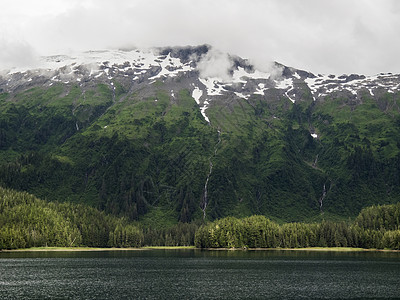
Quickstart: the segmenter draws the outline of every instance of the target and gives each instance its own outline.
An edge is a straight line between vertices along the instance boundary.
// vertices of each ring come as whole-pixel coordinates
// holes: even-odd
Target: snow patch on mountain
[[[59,55],[40,58],[39,63],[36,67],[36,69],[47,70],[57,70],[63,67],[70,66],[78,67],[82,65],[87,67],[91,74],[100,72],[101,70],[100,65],[105,66],[104,73],[108,70],[110,65],[120,65],[120,71],[126,71],[131,68],[142,69],[147,69],[158,64],[154,61],[158,58],[152,51],[146,50],[142,51],[138,50],[127,51],[117,50],[105,50],[103,51],[90,51],[81,53],[77,53],[71,56]],[[11,73],[21,72],[21,69],[12,69]]]
[[[296,71],[293,76],[293,77],[297,79],[301,79],[301,77]]]
[[[322,97],[337,92],[342,92],[346,91],[356,96],[362,90],[367,90],[371,96],[375,96],[375,90],[379,88],[384,88],[388,93],[399,91],[399,85],[400,75],[394,75],[390,73],[380,73],[382,74],[371,76],[366,76],[353,74],[351,75],[343,75],[339,76],[331,75],[319,75],[313,78],[308,77],[304,80],[310,89],[314,97]]]
[[[203,95],[203,91],[193,83],[192,84],[192,85],[194,88],[192,92],[192,96],[198,105],[199,105],[200,111],[205,120],[209,123],[211,122],[206,114],[206,110],[208,109],[209,101],[207,98],[202,104],[200,100],[200,99]]]
[[[264,95],[266,90],[268,90],[268,88],[266,88],[264,83],[259,83],[257,87],[258,87],[256,91],[255,90],[254,94]]]
[[[121,73],[126,77],[133,76],[131,81],[136,81],[153,69],[160,70],[146,79],[153,80],[168,77],[175,77],[181,72],[186,72],[194,70],[189,63],[182,63],[179,58],[170,57],[170,54],[164,56],[158,54],[156,50],[133,50],[129,51],[115,50],[108,51],[92,51],[81,53],[71,56],[59,55],[57,56],[43,57],[39,60],[39,64],[35,66],[35,72],[43,76],[49,76],[53,82],[81,81],[84,76],[99,78],[103,76],[110,80]],[[16,68],[8,71],[7,75],[11,76],[17,73],[31,74],[32,70],[26,69]]]
[[[199,78],[199,81],[205,86],[207,90],[207,94],[210,96],[215,96],[222,95],[224,91],[227,91],[224,88],[224,83],[223,83],[221,78],[216,77],[213,77],[209,78]]]
[[[247,79],[263,79],[267,80],[270,79],[271,75],[270,73],[265,73],[258,70],[256,70],[252,72],[248,72],[242,67],[238,67],[236,71],[234,69],[232,77],[230,81],[236,83],[247,83]]]
[[[245,95],[242,93],[238,92],[234,92],[237,97],[242,98],[248,100],[250,96],[251,95]]]
[[[190,66],[190,62],[185,64],[184,64],[177,58],[172,58],[170,54],[170,53],[162,60],[158,59],[155,61],[158,61],[161,68],[160,72],[154,76],[149,78],[149,80],[158,79],[158,78],[167,77],[175,77],[181,72],[187,72],[193,70],[195,70]]]
[[[198,88],[198,87],[193,84],[194,88],[194,90],[192,92],[192,96],[195,100],[197,104],[200,104],[200,99],[203,94],[203,91]]]
[[[238,69],[233,71],[233,75],[231,81],[237,83],[241,83],[245,84],[247,83],[246,76],[247,78],[249,77],[249,73],[246,72],[244,68],[240,67],[238,67]]]
[[[295,103],[295,99],[290,96],[289,93],[289,92],[293,91],[294,88],[293,83],[293,79],[291,78],[287,78],[279,80],[274,80],[277,89],[280,89],[285,90],[284,95],[293,103]]]
[[[204,105],[200,107],[200,111],[204,118],[208,123],[210,123],[210,119],[208,117],[205,112],[208,108],[209,103],[208,99],[206,99],[203,104]]]
[[[285,78],[287,79],[278,80],[274,80],[276,84],[276,88],[285,90],[293,88],[293,79],[291,78]]]

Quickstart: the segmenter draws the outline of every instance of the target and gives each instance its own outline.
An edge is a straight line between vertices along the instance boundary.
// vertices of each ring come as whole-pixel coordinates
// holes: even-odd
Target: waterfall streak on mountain
[[[209,170],[204,187],[203,203],[202,207],[203,213],[203,218],[205,221],[206,215],[206,210],[208,203],[208,185],[209,179],[212,173],[213,167],[212,158],[216,156],[218,147],[221,141],[221,130],[218,129],[218,140],[214,147],[214,151],[213,155],[209,157],[209,166],[210,166]]]
[[[326,185],[324,183],[323,187],[323,191],[322,195],[319,200],[320,207],[320,211],[322,211],[323,201],[325,199],[327,191],[326,189]]]

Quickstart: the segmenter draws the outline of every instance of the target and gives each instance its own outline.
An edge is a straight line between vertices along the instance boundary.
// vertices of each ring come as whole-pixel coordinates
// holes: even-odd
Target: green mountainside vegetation
[[[213,151],[212,146],[217,140],[217,132],[206,125],[193,99],[184,90],[179,94],[178,103],[172,106],[165,91],[160,91],[150,99],[139,99],[132,95],[122,103],[117,102],[109,108],[110,90],[100,84],[95,90],[82,92],[78,87],[67,87],[57,86],[47,89],[34,89],[15,95],[10,99],[1,103],[0,114],[1,129],[0,138],[1,158],[0,181],[4,186],[31,192],[37,196],[54,201],[65,201],[88,204],[112,214],[121,215],[133,220],[159,208],[165,212],[167,222],[190,221],[195,214],[200,215],[199,205],[208,168],[208,158]],[[37,99],[31,102],[30,98]]]
[[[1,233],[2,249],[38,246],[136,247],[150,245],[196,245],[200,247],[285,247],[336,246],[398,248],[398,205],[400,198],[400,75],[385,72],[375,76],[351,75],[317,75],[274,63],[269,73],[258,70],[248,60],[227,54],[230,67],[220,69],[226,79],[210,77],[203,69],[204,63],[214,69],[211,46],[175,47],[142,51],[138,49],[86,52],[80,57],[57,56],[42,58],[41,69],[0,71],[0,143]]]
[[[39,86],[24,90],[0,94],[0,185],[20,191],[26,191],[45,200],[89,205],[107,213],[135,221],[160,226],[223,218],[227,216],[244,217],[258,214],[279,222],[308,221],[325,219],[334,220],[354,218],[364,206],[395,203],[400,199],[400,138],[399,93],[382,93],[374,98],[366,93],[357,98],[336,93],[314,102],[307,86],[296,86],[302,98],[294,103],[271,87],[267,96],[253,95],[247,100],[233,97],[212,102],[207,110],[211,123],[206,123],[188,89],[182,88],[171,96],[169,84],[158,81],[133,93],[127,85],[114,81],[112,86],[100,83],[84,86],[57,83],[49,87]],[[315,132],[319,138],[313,138],[309,132]],[[207,197],[203,197],[207,180]],[[213,168],[209,175],[211,161]]]
[[[349,75],[316,75],[276,63],[271,66],[271,73],[261,72],[247,60],[236,56],[226,55],[231,67],[225,70],[227,79],[203,78],[202,65],[208,55],[212,55],[211,46],[204,45],[196,47],[177,47],[142,51],[138,49],[126,51],[85,52],[81,58],[58,56],[43,58],[41,70],[5,71],[0,74],[0,186],[30,193],[41,199],[62,204],[80,204],[146,227],[150,232],[185,224],[198,224],[228,217],[244,218],[260,214],[280,224],[288,222],[341,221],[355,218],[363,207],[396,203],[400,200],[400,110],[399,75],[388,73],[375,76]]]

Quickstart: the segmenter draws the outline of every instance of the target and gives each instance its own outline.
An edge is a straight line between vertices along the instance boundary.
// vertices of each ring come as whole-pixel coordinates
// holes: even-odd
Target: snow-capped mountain
[[[148,49],[93,51],[64,56],[42,57],[34,68],[3,70],[0,74],[0,185],[20,190],[26,190],[47,199],[88,203],[109,212],[137,219],[149,213],[155,218],[161,217],[186,222],[197,219],[212,219],[230,215],[263,214],[287,221],[306,220],[326,211],[342,217],[353,216],[364,206],[395,202],[400,196],[400,75],[385,73],[372,76],[358,75],[320,75],[275,63],[252,64],[250,60],[224,53],[205,45],[196,47],[177,47]]]
[[[0,91],[7,92],[21,91],[36,86],[50,87],[55,84],[76,85],[83,87],[101,82],[107,84],[114,89],[115,80],[119,82],[134,92],[160,81],[168,84],[172,96],[177,89],[186,88],[191,90],[192,96],[196,101],[203,116],[209,122],[206,111],[213,101],[230,97],[235,97],[247,100],[253,96],[268,98],[275,97],[279,94],[292,102],[301,101],[310,94],[315,102],[334,94],[342,94],[355,99],[359,98],[361,94],[367,93],[372,97],[386,93],[394,93],[400,90],[400,74],[383,73],[372,76],[357,75],[353,74],[340,76],[315,74],[275,63],[261,68],[268,71],[262,71],[245,59],[218,52],[209,46],[204,45],[199,47],[169,48],[158,48],[142,50],[116,50],[92,51],[81,53],[71,56],[60,55],[56,56],[42,57],[35,69],[15,69],[2,72],[0,76]]]

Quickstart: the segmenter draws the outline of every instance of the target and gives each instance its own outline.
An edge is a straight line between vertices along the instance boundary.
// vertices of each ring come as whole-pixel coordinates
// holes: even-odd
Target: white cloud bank
[[[36,60],[37,56],[34,49],[28,44],[26,42],[14,40],[5,40],[0,38],[0,65],[3,69],[7,69],[15,67],[32,66],[36,64]]]
[[[128,47],[135,46],[139,47],[210,44],[217,49],[251,59],[260,65],[275,60],[289,66],[308,70],[317,73],[354,73],[375,74],[381,72],[400,72],[400,61],[397,56],[400,51],[400,38],[397,31],[400,26],[400,0],[338,0],[332,1],[310,0],[201,0],[167,0],[163,1],[149,0],[45,0],[38,1],[24,0],[1,0],[2,6],[0,13],[0,50],[5,53],[0,55],[0,66],[27,64],[34,58],[35,52],[44,55],[66,53],[73,50],[81,50]]]
[[[228,54],[212,48],[204,57],[202,57],[197,66],[199,70],[201,78],[208,78],[208,77],[221,79],[223,81],[231,81],[231,76],[229,73],[229,69],[233,67],[233,61],[229,58]]]

